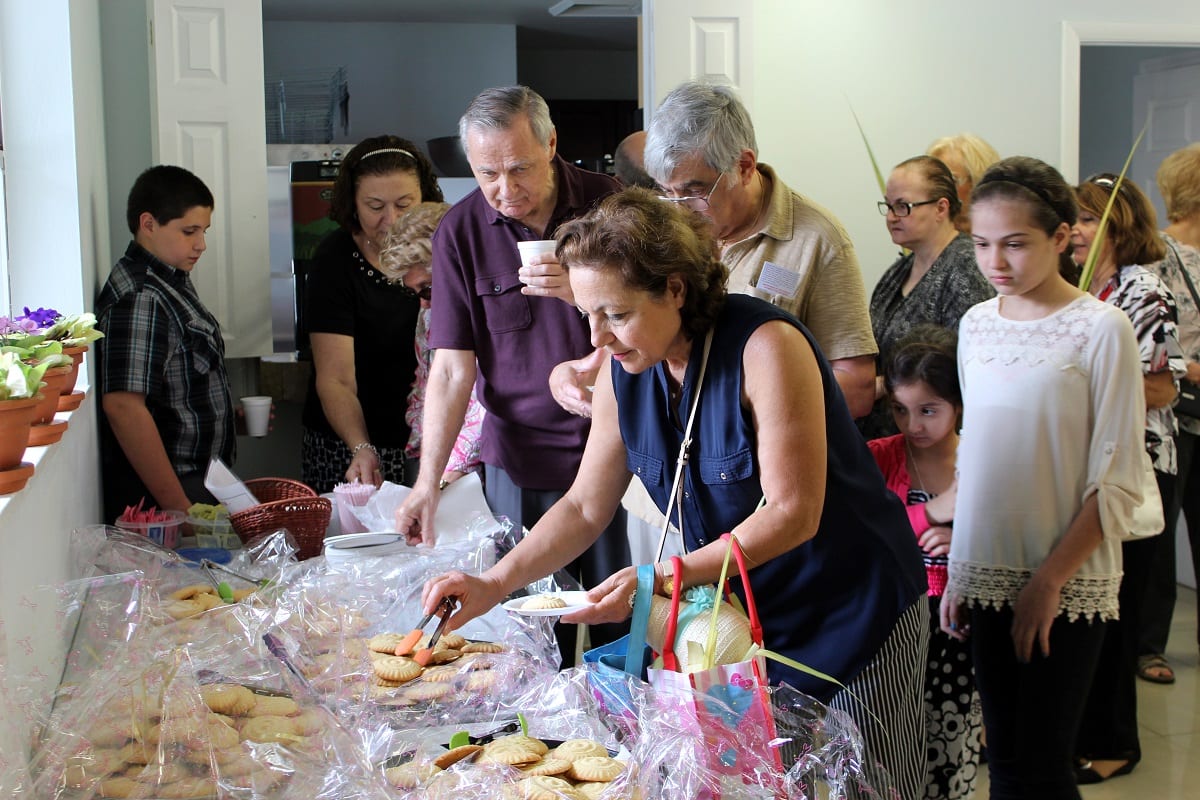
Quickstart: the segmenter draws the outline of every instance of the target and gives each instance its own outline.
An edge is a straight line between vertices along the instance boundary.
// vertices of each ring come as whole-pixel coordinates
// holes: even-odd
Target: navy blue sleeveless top
[[[811,539],[749,572],[764,631],[765,646],[846,683],[853,679],[881,648],[902,613],[926,594],[926,579],[921,556],[902,504],[889,489],[852,419],[832,371],[809,332],[793,316],[757,298],[731,294],[715,325],[711,350],[694,426],[691,453],[683,479],[684,543],[689,552],[717,539],[753,513],[762,495],[756,453],[756,434],[749,412],[741,405],[743,349],[756,328],[775,319],[789,322],[804,334],[817,356],[823,384],[828,456],[826,496],[817,534]],[[641,480],[661,511],[666,508],[683,431],[671,419],[665,363],[637,375],[627,373],[614,361],[611,370],[629,470]],[[772,683],[783,681],[825,702],[839,690],[836,686],[768,659],[768,670]],[[682,426],[691,405],[703,350],[703,337],[694,341],[679,406]]]

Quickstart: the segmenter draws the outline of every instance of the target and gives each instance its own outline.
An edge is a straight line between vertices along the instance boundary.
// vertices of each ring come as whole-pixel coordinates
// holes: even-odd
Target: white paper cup
[[[251,437],[265,437],[268,432],[272,400],[271,396],[251,396],[240,398],[245,416],[247,432]]]
[[[530,262],[531,258],[545,254],[554,254],[557,243],[555,240],[536,240],[534,241],[518,241],[517,246],[519,251],[521,262],[523,266],[530,266]]]

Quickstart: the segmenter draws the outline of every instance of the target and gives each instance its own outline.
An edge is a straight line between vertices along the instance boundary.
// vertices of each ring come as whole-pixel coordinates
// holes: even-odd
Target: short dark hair
[[[1115,266],[1120,267],[1136,264],[1147,266],[1162,260],[1166,254],[1166,246],[1158,233],[1155,210],[1147,197],[1131,180],[1121,180],[1112,205],[1106,228],[1106,241],[1110,242]],[[1078,186],[1076,191],[1079,206],[1098,218],[1102,216],[1117,183],[1118,176],[1112,173],[1099,173]]]
[[[419,181],[422,202],[442,202],[444,198],[431,162],[419,148],[409,140],[391,134],[364,139],[345,156],[340,165],[333,185],[329,217],[345,230],[355,234],[362,229],[356,215],[355,194],[361,179],[369,175],[381,176],[399,172],[412,172]]]
[[[687,287],[680,313],[683,329],[693,339],[704,335],[712,326],[725,303],[727,270],[720,260],[710,225],[705,217],[661,200],[649,190],[633,187],[608,196],[591,212],[560,227],[556,236],[558,260],[567,268],[615,269],[627,285],[658,298],[665,293],[669,276],[679,274]]]
[[[212,193],[200,178],[184,168],[171,165],[159,165],[150,168],[141,173],[134,183],[128,196],[126,215],[130,234],[136,237],[142,213],[150,213],[161,226],[184,216],[193,207],[214,208],[214,199]]]
[[[951,329],[932,324],[922,324],[915,327],[894,346],[884,368],[885,386],[890,394],[897,387],[923,381],[940,397],[958,407],[962,406],[962,394],[957,369],[957,334]]]

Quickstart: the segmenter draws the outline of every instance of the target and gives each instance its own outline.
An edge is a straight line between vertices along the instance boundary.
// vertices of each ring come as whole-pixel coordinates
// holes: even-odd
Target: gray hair
[[[491,88],[483,91],[472,100],[459,122],[459,138],[465,153],[467,149],[467,136],[472,128],[485,128],[495,130],[510,130],[517,115],[525,115],[537,140],[544,146],[548,146],[554,129],[546,101],[536,92],[525,86]]]
[[[662,184],[668,181],[680,162],[698,152],[712,169],[723,172],[734,165],[744,149],[758,153],[753,125],[748,112],[731,86],[687,81],[670,92],[655,112],[647,133],[644,159],[646,171]]]

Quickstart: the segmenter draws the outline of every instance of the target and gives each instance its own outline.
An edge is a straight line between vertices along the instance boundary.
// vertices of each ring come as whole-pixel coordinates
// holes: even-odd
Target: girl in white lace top
[[[1120,539],[1132,529],[1133,510],[1141,500],[1145,408],[1137,343],[1127,316],[1071,285],[1058,272],[1077,212],[1071,190],[1055,169],[1035,159],[1018,157],[996,163],[976,187],[971,206],[972,232],[979,268],[1000,296],[969,309],[960,326],[959,363],[964,405],[964,424],[958,456],[959,484],[947,588],[942,605],[942,626],[952,637],[971,637],[987,735],[992,798],[1045,797],[1078,798],[1072,752],[1084,700],[1103,638],[1104,626],[1092,623],[1116,615],[1121,571]]]

